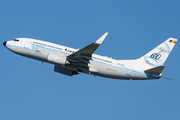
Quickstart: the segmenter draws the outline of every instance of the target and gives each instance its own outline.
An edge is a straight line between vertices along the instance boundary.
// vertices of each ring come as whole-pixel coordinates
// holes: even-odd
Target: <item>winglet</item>
[[[104,40],[108,34],[108,32],[107,32],[99,38],[95,43],[97,44],[101,44]]]

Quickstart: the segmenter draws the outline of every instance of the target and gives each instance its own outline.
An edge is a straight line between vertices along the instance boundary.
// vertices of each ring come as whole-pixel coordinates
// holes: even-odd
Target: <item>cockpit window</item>
[[[18,39],[14,39],[14,41],[20,41]]]

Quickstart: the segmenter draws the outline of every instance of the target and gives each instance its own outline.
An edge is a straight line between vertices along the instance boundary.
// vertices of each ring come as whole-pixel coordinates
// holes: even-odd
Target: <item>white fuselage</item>
[[[79,50],[68,47],[47,42],[39,40],[27,38],[18,38],[10,41],[6,41],[4,44],[8,49],[17,54],[34,59],[41,61],[50,63],[73,71],[80,72],[88,74],[100,76],[108,78],[118,79],[135,80],[156,79],[160,78],[158,77],[160,76],[155,76],[148,74],[145,73],[143,69],[137,65],[129,64],[127,63],[123,60],[117,60],[103,56],[92,54],[92,55],[89,61],[84,59],[78,61],[68,58],[67,57],[72,54]],[[57,62],[55,62],[56,56],[60,56],[60,58],[65,58],[66,56],[67,60],[64,64],[60,64]]]

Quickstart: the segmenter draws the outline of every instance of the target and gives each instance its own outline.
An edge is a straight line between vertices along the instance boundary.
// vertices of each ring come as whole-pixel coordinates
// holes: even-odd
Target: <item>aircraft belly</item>
[[[7,48],[13,52],[19,55],[26,56],[28,55],[28,51],[26,50],[20,49],[22,48],[9,46]]]
[[[97,75],[100,76],[104,77],[111,78],[119,79],[119,77],[126,77],[125,73],[126,75],[126,72],[118,70],[119,69],[112,68],[110,67],[97,64],[93,65],[96,66],[97,71],[98,71]]]
[[[34,59],[42,61],[46,61],[47,56],[47,52],[41,52],[41,54],[37,54],[37,53],[31,50],[18,47],[16,47],[8,46],[8,49],[17,54],[22,56]]]
[[[131,74],[127,74],[127,71],[129,70],[127,70],[116,68],[109,67],[97,64],[96,65],[95,64],[96,68],[98,71],[97,75],[103,77],[116,79],[120,79],[133,80],[142,79],[140,80],[145,79],[147,79],[147,76],[145,75],[135,74],[137,73],[131,72]]]
[[[41,54],[37,54],[36,52],[30,51],[29,53],[29,57],[35,59],[42,61],[45,61],[46,63],[47,59],[47,55],[48,53],[44,51],[45,52],[41,52]]]

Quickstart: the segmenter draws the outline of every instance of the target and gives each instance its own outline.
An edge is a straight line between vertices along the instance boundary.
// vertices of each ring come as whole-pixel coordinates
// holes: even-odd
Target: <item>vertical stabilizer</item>
[[[144,68],[145,69],[150,69],[158,66],[162,66],[166,60],[172,50],[175,45],[177,41],[178,40],[174,38],[170,38],[168,39],[164,42],[149,52],[143,56],[139,59],[137,59],[138,62],[140,66]]]

